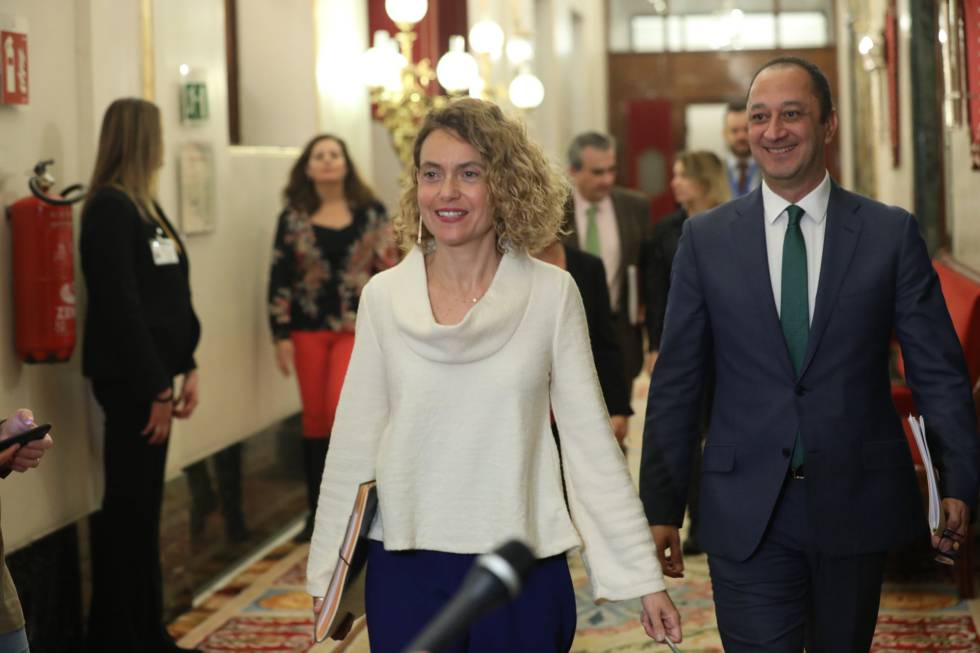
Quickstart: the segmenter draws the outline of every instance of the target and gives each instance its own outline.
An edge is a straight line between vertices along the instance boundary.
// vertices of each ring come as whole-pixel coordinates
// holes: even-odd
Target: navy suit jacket
[[[943,496],[959,498],[975,509],[980,455],[975,413],[964,360],[934,271],[915,219],[907,212],[849,192],[834,184],[830,195],[821,270],[807,350],[801,372],[797,378],[782,334],[768,270],[761,189],[686,221],[673,266],[663,338],[650,386],[641,465],[640,490],[650,524],[681,524],[698,430],[699,400],[706,370],[714,362],[715,386],[710,427],[702,459],[700,541],[706,552],[737,560],[748,558],[759,544],[785,481],[797,430],[805,437],[808,508],[814,549],[828,555],[852,555],[885,550],[928,534],[909,448],[890,394],[889,353],[893,333],[901,346],[913,395],[930,431],[934,461],[940,466]]]

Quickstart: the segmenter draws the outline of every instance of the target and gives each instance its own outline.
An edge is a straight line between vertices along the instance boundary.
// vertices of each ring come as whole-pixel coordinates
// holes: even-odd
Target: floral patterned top
[[[398,251],[385,209],[379,202],[353,209],[352,223],[343,229],[333,229],[314,225],[306,212],[288,208],[280,215],[274,244],[269,285],[269,314],[271,331],[275,340],[287,339],[293,330],[311,331],[316,330],[353,331],[361,290],[373,274],[393,266],[398,260]]]

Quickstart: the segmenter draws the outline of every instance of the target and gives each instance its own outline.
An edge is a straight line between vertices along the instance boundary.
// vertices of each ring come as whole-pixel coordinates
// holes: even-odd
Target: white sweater
[[[488,291],[457,326],[436,324],[429,304],[423,255],[415,248],[399,265],[375,276],[362,291],[357,319],[355,344],[339,403],[322,482],[307,572],[309,594],[322,597],[331,576],[358,484],[376,479],[380,511],[369,535],[390,550],[423,549],[455,553],[483,554],[511,537],[525,541],[539,559],[583,545],[596,599],[625,600],[665,589],[650,532],[624,460],[613,435],[595,371],[581,298],[572,277],[558,268],[517,253],[504,254]],[[552,408],[560,434],[568,503],[563,498],[559,457],[550,426]]]

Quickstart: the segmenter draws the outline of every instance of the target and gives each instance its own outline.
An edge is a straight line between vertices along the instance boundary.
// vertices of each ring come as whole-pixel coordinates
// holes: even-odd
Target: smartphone
[[[35,440],[43,438],[52,428],[51,424],[43,424],[16,435],[0,440],[0,451],[14,445],[22,445]]]

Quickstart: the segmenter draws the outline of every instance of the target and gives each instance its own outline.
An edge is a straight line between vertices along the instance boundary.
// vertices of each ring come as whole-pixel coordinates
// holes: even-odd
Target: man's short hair
[[[743,100],[734,100],[729,102],[726,108],[726,113],[740,113],[746,111],[746,102]]]
[[[749,86],[749,92],[759,74],[768,68],[793,66],[803,69],[810,77],[813,90],[819,102],[820,110],[820,122],[825,123],[833,110],[833,100],[829,82],[821,70],[814,63],[799,57],[785,56],[776,58],[768,62],[756,71]]]
[[[571,168],[577,170],[582,168],[582,153],[585,148],[590,147],[602,151],[606,151],[615,148],[615,139],[608,135],[593,131],[580,133],[572,140],[568,148],[567,155],[568,163]]]

